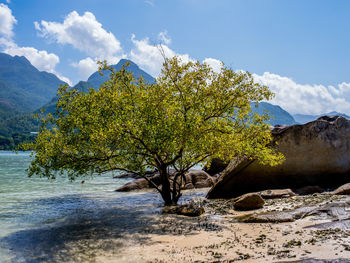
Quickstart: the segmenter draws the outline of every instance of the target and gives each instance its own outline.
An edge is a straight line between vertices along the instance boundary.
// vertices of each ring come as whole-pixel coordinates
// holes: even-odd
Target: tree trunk
[[[165,206],[174,204],[171,195],[171,190],[170,186],[169,177],[167,170],[167,167],[161,167],[163,168],[159,169],[160,176],[162,188],[161,193],[161,195],[164,201],[164,204]]]

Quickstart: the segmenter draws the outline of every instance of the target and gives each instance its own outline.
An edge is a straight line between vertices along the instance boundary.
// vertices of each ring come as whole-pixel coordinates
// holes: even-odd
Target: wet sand
[[[13,254],[8,262],[238,262],[296,262],[308,259],[345,259],[338,262],[350,262],[350,227],[343,223],[340,228],[326,215],[312,215],[304,217],[294,222],[280,223],[241,223],[237,221],[237,217],[248,214],[272,211],[283,211],[306,205],[318,205],[337,202],[350,202],[350,198],[345,196],[324,196],[320,195],[271,200],[267,201],[263,209],[247,212],[238,212],[233,210],[232,201],[228,200],[204,201],[205,190],[188,192],[184,195],[186,200],[192,199],[202,201],[206,210],[205,214],[196,218],[190,218],[182,216],[161,214],[161,201],[156,193],[151,192],[142,194],[128,195],[109,200],[107,204],[102,207],[88,207],[59,222],[40,226],[32,229],[13,233],[0,241]]]

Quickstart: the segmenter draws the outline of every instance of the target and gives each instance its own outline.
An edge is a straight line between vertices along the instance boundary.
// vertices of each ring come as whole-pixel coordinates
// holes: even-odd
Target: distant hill
[[[252,103],[252,112],[256,112],[260,115],[264,114],[266,112],[273,117],[268,123],[273,126],[278,124],[283,125],[291,125],[296,123],[296,122],[292,115],[290,114],[279,106],[278,105],[274,105],[266,102],[260,102],[257,108],[255,105],[257,103]]]
[[[142,76],[144,80],[150,83],[154,82],[155,81],[153,77],[144,71],[139,68],[137,64],[136,64],[130,60],[124,59],[122,59],[115,65],[110,66],[118,71],[123,68],[121,67],[127,63],[131,64],[127,67],[128,71],[132,72],[134,76],[136,79]],[[101,84],[109,79],[109,77],[110,73],[107,71],[103,71],[103,76],[101,76],[98,71],[94,73],[88,78],[87,82],[92,85],[95,89],[99,88]]]
[[[108,80],[110,75],[109,71],[103,71],[103,76],[97,71],[89,77],[87,81],[81,81],[72,88],[83,92],[87,92],[91,88],[98,89],[101,85],[103,83]],[[125,59],[121,59],[116,65],[112,65],[111,67],[117,70],[119,70],[127,63],[131,64],[127,68],[128,71],[132,72],[135,78],[143,77],[148,83],[152,83],[156,80],[152,76],[147,73],[139,68],[134,62]],[[57,97],[54,97],[50,102],[43,106],[47,112],[51,113],[55,112],[56,109]]]
[[[49,101],[55,95],[60,84],[66,84],[58,78],[54,74],[37,70],[24,56],[11,56],[4,53],[0,53],[0,99],[3,105],[6,104],[11,105],[11,109],[21,112],[25,112],[32,111],[40,107]]]
[[[39,108],[45,108],[46,112],[54,113],[56,108],[57,100],[56,94],[58,86],[64,83],[58,79],[55,75],[45,72],[41,72],[31,65],[29,61],[23,57],[12,57],[6,54],[0,53],[0,149],[11,149],[16,146],[19,142],[29,141],[34,138],[29,132],[37,131],[39,127],[39,123],[31,118],[32,112],[39,112]],[[257,108],[252,104],[253,111],[262,114],[266,111],[275,117],[269,122],[271,125],[282,124],[290,125],[295,123],[293,117],[279,106],[264,102],[261,102]],[[97,71],[89,77],[87,81],[81,81],[72,88],[85,92],[92,88],[98,89],[102,83],[109,79],[109,72],[105,72],[103,77]],[[119,70],[127,63],[131,63],[127,69],[133,73],[136,79],[141,76],[149,83],[156,82],[153,77],[139,68],[136,64],[129,60],[123,59],[117,64],[112,66],[115,70]]]
[[[297,123],[304,124],[311,121],[315,120],[320,117],[323,116],[327,115],[330,116],[336,115],[346,117],[344,118],[350,119],[350,116],[349,116],[345,114],[334,111],[328,113],[317,115],[311,115],[297,114],[293,115],[294,118]]]
[[[53,74],[46,72],[42,72],[35,68],[25,57],[13,56],[4,53],[0,53],[0,150],[7,149],[12,149],[20,142],[34,139],[30,132],[38,129],[38,122],[32,119],[31,112],[48,102],[56,95],[59,85],[66,84]]]

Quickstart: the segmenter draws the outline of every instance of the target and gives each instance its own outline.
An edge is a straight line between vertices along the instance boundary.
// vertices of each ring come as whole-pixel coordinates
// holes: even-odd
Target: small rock
[[[163,213],[172,214],[176,214],[181,215],[194,217],[195,216],[199,216],[204,213],[204,209],[200,204],[196,203],[190,203],[188,204],[181,205],[177,206],[176,205],[172,206],[168,206],[164,207],[162,211]]]
[[[262,208],[264,204],[264,201],[262,197],[257,193],[248,193],[236,198],[236,200],[234,203],[234,208],[237,210],[251,210],[255,209]]]
[[[259,192],[260,196],[265,199],[271,199],[278,198],[291,197],[297,195],[290,189],[275,189],[271,190],[267,190]]]

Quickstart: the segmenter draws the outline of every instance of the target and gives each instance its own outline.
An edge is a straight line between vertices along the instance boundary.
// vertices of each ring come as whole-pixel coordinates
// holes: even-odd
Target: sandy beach
[[[331,222],[330,220],[314,216],[307,216],[294,222],[280,223],[237,223],[236,218],[245,214],[258,213],[263,211],[245,212],[238,212],[227,208],[231,201],[211,201],[206,205],[207,213],[199,218],[191,219],[180,216],[170,216],[162,215],[159,219],[160,224],[150,231],[156,232],[148,235],[148,241],[134,244],[123,248],[118,259],[109,257],[105,255],[96,258],[97,262],[234,262],[238,261],[251,262],[290,262],[309,259],[321,259],[325,260],[344,259],[344,262],[350,262],[350,229],[334,227],[312,227],[317,225]],[[291,209],[305,203],[321,205],[327,203],[349,201],[349,197],[329,196],[317,196],[296,197],[285,199],[269,200],[262,211],[281,210]],[[157,232],[174,232],[163,235]],[[222,203],[227,203],[224,209]],[[222,209],[220,214],[218,207]]]
[[[299,196],[281,199],[267,200],[263,209],[246,212],[239,212],[232,210],[232,200],[223,200],[203,201],[206,211],[204,215],[192,218],[183,216],[175,215],[154,214],[140,222],[135,222],[136,218],[129,218],[129,223],[123,222],[128,227],[138,223],[137,231],[126,231],[119,237],[106,236],[98,239],[93,238],[76,241],[71,244],[66,244],[66,256],[60,259],[70,262],[192,262],[308,262],[307,259],[338,260],[343,259],[343,261],[311,261],[315,262],[350,262],[350,229],[344,224],[337,227],[337,223],[324,216],[306,216],[293,222],[277,223],[239,223],[236,218],[256,213],[264,213],[272,211],[287,211],[306,204],[320,206],[324,204],[349,202],[350,198],[345,196],[313,195],[315,196]],[[200,201],[204,198],[195,198]],[[69,254],[72,261],[67,258]],[[80,250],[84,247],[84,251]]]
[[[9,257],[6,262],[75,262],[97,263],[142,262],[339,262],[350,262],[350,234],[349,211],[350,197],[325,195],[320,194],[267,200],[263,208],[251,211],[234,211],[232,200],[208,200],[204,198],[207,189],[185,191],[182,202],[193,200],[202,204],[206,212],[198,217],[188,217],[162,213],[162,203],[157,193],[152,191],[118,195],[110,193],[105,197],[98,200],[89,196],[79,196],[79,202],[85,205],[58,220],[49,221],[35,228],[17,231],[1,239],[2,249],[8,250]],[[305,206],[318,208],[331,204],[342,209],[319,211],[315,214],[306,213],[294,222],[274,223],[242,223],[241,220],[255,214],[274,213],[281,215]],[[345,259],[342,261],[304,261],[308,259]],[[330,212],[334,210],[341,220],[335,221]],[[56,204],[60,199],[50,201]]]

